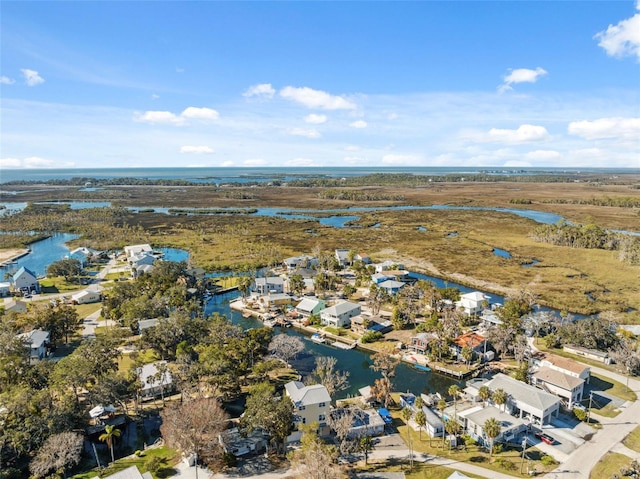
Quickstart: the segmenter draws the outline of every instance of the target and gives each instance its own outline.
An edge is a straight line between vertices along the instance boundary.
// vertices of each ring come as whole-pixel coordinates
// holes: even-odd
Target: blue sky
[[[0,121],[0,168],[192,166],[369,166],[640,167],[640,1],[572,1],[258,2],[168,1],[40,2],[4,0],[1,5]]]

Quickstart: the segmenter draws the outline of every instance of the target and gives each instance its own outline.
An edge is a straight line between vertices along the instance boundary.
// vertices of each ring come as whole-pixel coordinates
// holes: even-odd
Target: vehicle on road
[[[541,431],[539,431],[535,433],[535,437],[539,439],[543,442],[550,445],[554,445],[555,439],[551,436]]]

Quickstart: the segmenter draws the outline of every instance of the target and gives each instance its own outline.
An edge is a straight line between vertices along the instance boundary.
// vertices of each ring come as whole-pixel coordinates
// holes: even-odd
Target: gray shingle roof
[[[556,396],[543,391],[535,387],[500,373],[493,377],[494,378],[487,382],[487,386],[493,391],[497,389],[502,389],[510,395],[517,401],[534,407],[539,410],[544,411],[554,406],[555,404],[560,402],[560,399]]]

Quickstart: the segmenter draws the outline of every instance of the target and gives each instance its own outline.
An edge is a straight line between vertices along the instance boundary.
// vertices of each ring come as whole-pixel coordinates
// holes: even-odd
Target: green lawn
[[[162,479],[176,475],[176,470],[172,468],[179,460],[179,456],[176,451],[163,446],[164,447],[146,449],[141,457],[132,456],[118,460],[110,465],[107,469],[103,469],[101,472],[96,468],[72,476],[72,479],[89,479],[97,476],[102,477],[107,477],[123,470],[133,465],[137,466],[141,473],[147,472],[146,464],[149,459],[153,457],[158,457],[164,460],[162,468],[156,473],[151,474],[156,479]]]
[[[97,302],[98,303],[84,304],[80,305],[76,305],[75,308],[78,313],[79,318],[83,319],[87,316],[101,309],[103,303]]]
[[[451,468],[437,465],[418,463],[414,463],[414,468],[410,471],[407,464],[395,465],[379,464],[374,463],[358,468],[358,472],[404,472],[408,479],[446,479],[456,470]],[[478,479],[482,479],[488,476],[480,476],[464,472],[467,477]]]
[[[640,425],[630,433],[623,441],[624,445],[633,450],[640,453]]]
[[[598,462],[591,472],[589,477],[595,479],[605,479],[610,478],[615,474],[620,474],[620,468],[631,463],[631,458],[621,454],[615,453],[608,453]]]
[[[626,401],[633,401],[637,400],[637,395],[631,389],[627,389],[626,385],[610,378],[592,372],[590,382],[592,385],[596,385],[604,391]]]

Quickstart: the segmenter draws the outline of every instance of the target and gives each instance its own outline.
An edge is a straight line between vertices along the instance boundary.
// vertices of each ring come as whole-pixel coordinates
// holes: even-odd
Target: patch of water
[[[497,256],[508,259],[511,259],[511,255],[508,251],[498,248],[493,248],[493,253]]]

